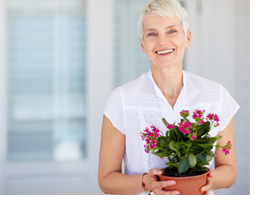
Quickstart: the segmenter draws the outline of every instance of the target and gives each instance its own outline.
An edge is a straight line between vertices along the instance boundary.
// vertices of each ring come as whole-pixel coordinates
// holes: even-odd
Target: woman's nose
[[[164,46],[168,44],[169,43],[168,38],[167,36],[159,36],[159,38],[158,42],[159,46]]]

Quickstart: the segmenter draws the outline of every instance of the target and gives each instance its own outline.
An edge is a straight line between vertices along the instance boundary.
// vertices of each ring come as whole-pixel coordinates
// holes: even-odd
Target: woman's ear
[[[186,38],[187,36],[186,47],[189,47],[191,43],[191,32],[192,31],[188,30],[187,34]]]

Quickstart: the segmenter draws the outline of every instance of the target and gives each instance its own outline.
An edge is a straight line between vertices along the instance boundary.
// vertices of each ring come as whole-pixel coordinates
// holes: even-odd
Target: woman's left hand
[[[201,189],[202,192],[204,192],[203,196],[204,195],[209,195],[209,189],[210,191],[213,185],[211,178],[214,177],[212,175],[212,171],[211,169],[207,176],[207,181],[206,185],[204,185]]]

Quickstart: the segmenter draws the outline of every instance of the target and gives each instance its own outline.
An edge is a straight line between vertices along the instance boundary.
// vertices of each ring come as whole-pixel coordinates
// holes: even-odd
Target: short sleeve
[[[122,91],[120,86],[112,92],[108,100],[104,110],[104,114],[111,122],[114,127],[118,129],[121,133],[125,134],[124,117],[124,103]]]
[[[220,105],[221,103],[220,122],[219,131],[223,131],[229,123],[232,118],[236,113],[240,107],[236,101],[235,101],[227,90],[227,89],[222,86],[220,86]]]

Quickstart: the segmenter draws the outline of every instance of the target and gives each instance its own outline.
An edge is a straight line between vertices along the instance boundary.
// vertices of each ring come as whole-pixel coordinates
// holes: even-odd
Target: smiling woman
[[[158,15],[152,15],[144,18],[143,25],[143,36],[141,40],[141,47],[143,52],[146,53],[151,62],[151,70],[157,70],[159,66],[166,67],[170,67],[174,68],[177,66],[178,69],[182,69],[184,53],[186,48],[190,45],[191,41],[191,33],[192,32],[188,31],[185,39],[185,33],[183,29],[182,24],[178,17],[162,17]]]
[[[222,144],[229,140],[234,144],[234,124],[233,117],[239,108],[239,106],[229,93],[222,85],[205,79],[183,70],[183,60],[186,48],[190,47],[191,39],[191,32],[189,28],[187,13],[177,0],[153,0],[143,9],[139,18],[137,27],[142,51],[145,53],[150,61],[150,70],[139,77],[139,78],[117,88],[113,91],[106,105],[103,118],[101,140],[98,175],[99,186],[104,193],[113,194],[146,194],[150,193],[175,195],[181,193],[177,190],[167,191],[162,188],[167,186],[175,185],[175,180],[163,181],[158,181],[157,177],[163,173],[161,169],[166,167],[167,158],[160,159],[150,153],[148,154],[144,152],[144,144],[141,140],[140,134],[143,129],[155,124],[157,128],[164,131],[166,129],[162,124],[162,118],[164,118],[169,122],[178,122],[180,118],[179,112],[183,110],[194,110],[198,109],[205,110],[206,113],[215,113],[222,117],[219,127],[209,132],[212,137],[216,136],[220,133],[223,137],[216,142]],[[207,194],[213,194],[212,190],[217,189],[230,187],[235,181],[237,172],[236,167],[236,157],[233,145],[228,156],[224,157],[214,147],[212,150],[217,156],[215,159],[215,167],[212,159],[207,167],[212,170],[209,175],[207,184],[201,188],[202,193]],[[123,174],[121,166],[123,158],[125,165],[125,171]]]

